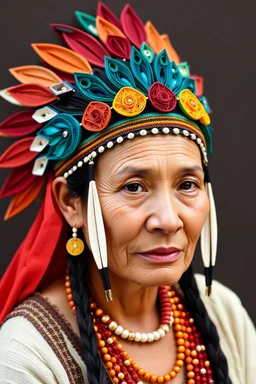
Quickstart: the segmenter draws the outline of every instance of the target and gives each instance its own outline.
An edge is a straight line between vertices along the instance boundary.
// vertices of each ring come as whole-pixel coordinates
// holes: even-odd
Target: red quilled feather
[[[7,220],[12,217],[19,213],[29,206],[37,197],[42,189],[43,186],[45,181],[45,176],[41,177],[38,177],[33,181],[29,187],[15,195],[11,201],[4,218],[4,220]]]
[[[34,161],[31,162],[20,167],[14,169],[6,180],[3,186],[0,191],[0,198],[4,198],[18,193],[22,191],[28,187],[34,181],[37,176],[33,175],[32,172]]]
[[[101,17],[108,21],[112,24],[114,25],[122,31],[122,27],[121,23],[114,13],[103,3],[102,2],[98,2],[96,14]]]
[[[67,25],[61,24],[51,24],[52,29],[58,34],[58,36],[62,38],[71,49],[78,53],[82,56],[86,58],[91,64],[104,68],[104,56],[109,56],[109,53],[103,45],[99,43],[100,42],[89,34],[82,31],[76,28]]]
[[[123,59],[128,59],[129,61],[131,50],[131,45],[128,39],[124,37],[111,35],[108,35],[105,44],[108,49],[113,56],[119,57]]]
[[[23,137],[28,135],[34,132],[40,128],[40,124],[33,119],[32,116],[34,114],[34,110],[26,110],[24,111],[18,112],[8,118],[2,122],[0,124],[0,132],[9,136],[14,137]]]
[[[9,147],[3,154],[0,158],[0,168],[13,168],[21,166],[28,163],[35,158],[38,154],[37,152],[33,152],[29,150],[32,143],[35,137],[33,136],[34,137],[30,137],[22,139],[16,142]]]
[[[121,21],[123,29],[124,32],[130,41],[131,41],[139,50],[143,42],[147,42],[147,36],[144,25],[142,21],[135,12],[132,7],[128,4],[124,7],[124,8],[121,14]]]
[[[31,84],[22,84],[9,88],[8,87],[8,91],[11,95],[13,97],[18,101],[25,106],[32,107],[37,107],[45,105],[52,102],[56,100],[56,96],[46,87],[38,84],[29,83]]]

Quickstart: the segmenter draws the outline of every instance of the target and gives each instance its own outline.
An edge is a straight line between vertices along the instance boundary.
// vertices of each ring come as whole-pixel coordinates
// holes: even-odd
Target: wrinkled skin
[[[89,268],[87,277],[91,294],[101,308],[113,319],[126,328],[138,332],[150,332],[159,326],[159,313],[156,302],[158,285],[175,285],[191,263],[197,242],[209,209],[208,199],[204,186],[204,175],[199,148],[192,140],[179,136],[163,136],[159,135],[129,140],[108,150],[97,159],[96,182],[104,219],[107,240],[109,272],[114,299],[112,303],[107,303],[97,268],[91,254],[86,255],[89,259]],[[144,344],[122,340],[122,345],[142,367],[158,375],[168,372],[175,362],[176,356],[175,339],[171,330],[167,335],[156,343]],[[78,228],[82,227],[88,247],[90,248],[87,226],[86,204],[81,199],[75,199],[69,195],[64,178],[60,177],[53,182],[53,191],[57,202],[64,217],[71,227],[75,223]],[[140,254],[159,247],[175,247],[180,250],[178,259],[174,261],[163,260],[158,262]],[[46,293],[51,299],[55,298],[59,306],[78,334],[78,329],[66,300],[62,281],[60,288],[55,287]],[[184,382],[184,376],[180,373],[171,384],[179,384]]]

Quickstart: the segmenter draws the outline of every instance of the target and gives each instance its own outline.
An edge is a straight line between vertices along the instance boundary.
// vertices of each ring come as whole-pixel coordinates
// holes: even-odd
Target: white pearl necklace
[[[151,342],[159,340],[159,339],[164,337],[169,331],[170,327],[166,324],[160,324],[158,329],[155,331],[147,333],[134,332],[123,328],[122,326],[117,324],[115,321],[111,321],[111,322],[108,326],[109,330],[113,331],[116,335],[120,337],[129,341],[141,342],[142,343]],[[107,323],[110,319],[109,315],[104,315],[101,319],[102,323]],[[171,320],[170,325],[172,326],[174,320],[171,311]]]

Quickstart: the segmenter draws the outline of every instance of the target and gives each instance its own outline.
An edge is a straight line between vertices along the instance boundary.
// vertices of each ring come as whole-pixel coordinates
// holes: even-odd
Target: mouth
[[[173,262],[177,260],[180,256],[182,252],[182,250],[178,248],[174,247],[165,248],[161,247],[163,248],[159,248],[153,249],[145,252],[137,253],[141,256],[147,259],[148,260],[161,263],[166,262]]]

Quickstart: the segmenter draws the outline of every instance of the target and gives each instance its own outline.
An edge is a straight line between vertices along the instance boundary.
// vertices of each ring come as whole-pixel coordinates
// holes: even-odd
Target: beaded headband
[[[19,106],[31,108],[19,112],[0,123],[0,135],[21,138],[6,150],[0,158],[0,168],[14,168],[0,192],[0,198],[13,196],[5,217],[5,220],[15,215],[32,203],[42,190],[52,169],[56,177],[61,175],[67,178],[86,163],[93,164],[94,157],[117,144],[121,144],[126,139],[131,140],[138,136],[162,134],[180,134],[195,141],[201,150],[203,162],[207,165],[207,153],[211,153],[210,107],[203,93],[203,77],[191,75],[187,62],[181,62],[167,35],[160,35],[151,22],[147,22],[145,26],[130,5],[126,5],[121,13],[120,21],[104,3],[98,2],[96,18],[81,12],[75,12],[81,29],[61,24],[51,24],[52,29],[69,48],[52,44],[32,44],[33,48],[42,60],[43,66],[29,65],[9,69],[11,73],[21,84],[0,91],[0,95],[8,101]]]

